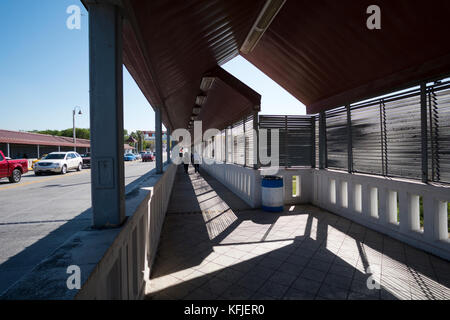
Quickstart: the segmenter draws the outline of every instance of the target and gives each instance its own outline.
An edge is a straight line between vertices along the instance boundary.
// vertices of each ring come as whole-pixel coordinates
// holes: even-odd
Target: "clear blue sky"
[[[72,108],[77,105],[81,106],[83,115],[77,117],[77,127],[89,128],[88,21],[88,14],[80,2],[76,0],[0,0],[0,27],[2,38],[2,46],[0,52],[0,129],[25,130],[63,129],[72,127]],[[222,66],[228,71],[262,95],[262,114],[305,114],[305,109],[303,105],[247,61],[240,56]],[[124,127],[130,131],[154,129],[154,114],[153,110],[124,67]],[[79,5],[82,10],[81,30],[70,30],[66,27],[67,7],[74,4]]]

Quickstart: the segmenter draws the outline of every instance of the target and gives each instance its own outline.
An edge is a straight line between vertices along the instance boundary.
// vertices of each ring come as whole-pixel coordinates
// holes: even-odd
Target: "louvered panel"
[[[263,151],[268,150],[270,156],[271,150],[270,129],[279,129],[279,162],[280,166],[311,166],[312,150],[312,133],[311,116],[269,116],[265,115],[259,117],[259,129],[268,129],[268,139],[267,146],[264,147]]]
[[[430,88],[430,91],[428,97],[428,139],[429,161],[429,174],[430,180],[439,182],[450,183],[450,86],[448,82],[436,85]]]
[[[287,151],[288,157],[287,161],[289,166],[311,166],[312,150],[312,131],[311,116],[287,116],[287,126],[288,130],[287,141]]]
[[[232,131],[233,153],[233,163],[236,164],[240,165],[244,165],[245,161],[244,156],[245,151],[244,150],[244,139],[245,141],[244,130],[243,122],[242,120],[232,125]]]
[[[318,168],[319,168],[319,160],[320,162],[319,153],[319,149],[320,151],[319,144],[319,117],[317,114],[314,118],[315,126],[315,167]]]
[[[386,132],[386,144],[387,176],[394,176],[421,179],[422,175],[421,127],[421,115],[420,92],[417,90],[416,92],[390,100],[385,101],[386,124],[385,128]]]
[[[232,130],[231,128],[227,128],[226,130],[225,128],[226,136],[227,151],[226,154],[226,162],[229,163],[233,163],[233,141]]]
[[[327,112],[326,113],[326,122],[327,144],[327,154],[328,158],[327,162],[329,168],[344,170],[348,170],[348,142],[347,119],[347,111],[345,107],[340,107]]]
[[[354,106],[351,107],[353,158],[353,169],[355,172],[375,174],[383,174],[382,163],[381,136],[380,113],[380,108],[379,103],[367,103],[369,104]]]
[[[286,166],[286,156],[287,158],[286,149],[286,129],[285,131],[286,123],[286,117],[277,115],[273,116],[261,115],[259,117],[259,129],[267,129],[267,141],[266,145],[261,148],[260,152],[263,152],[269,156],[273,155],[272,154],[271,147],[271,142],[272,129],[279,129],[279,166]],[[264,166],[268,166],[271,164],[261,164]]]
[[[256,156],[254,153],[257,149],[255,145],[256,141],[254,137],[253,122],[253,115],[246,117],[245,122],[245,158],[246,156],[245,161],[246,166],[253,166],[254,163],[255,165],[256,160]]]

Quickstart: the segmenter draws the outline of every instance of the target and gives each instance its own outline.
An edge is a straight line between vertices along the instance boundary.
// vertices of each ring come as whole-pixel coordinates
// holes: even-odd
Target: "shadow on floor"
[[[147,299],[374,299],[450,299],[450,266],[448,262],[411,247],[346,219],[309,205],[285,207],[285,212],[277,214],[253,210],[212,177],[204,173],[187,175],[178,170],[168,212],[163,229],[157,256],[147,290]]]

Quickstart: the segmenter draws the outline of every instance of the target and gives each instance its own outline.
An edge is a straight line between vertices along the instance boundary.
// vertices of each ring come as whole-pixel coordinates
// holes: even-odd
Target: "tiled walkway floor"
[[[155,263],[147,291],[147,299],[450,299],[450,263],[409,246],[343,218],[309,205],[286,207],[284,214],[275,214],[251,209],[243,202],[211,176],[191,172],[186,176],[179,167]]]

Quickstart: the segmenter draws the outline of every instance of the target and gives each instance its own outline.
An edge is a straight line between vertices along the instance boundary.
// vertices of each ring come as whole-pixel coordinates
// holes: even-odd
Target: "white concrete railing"
[[[139,205],[111,246],[98,264],[95,270],[77,294],[75,299],[142,299],[145,292],[145,285],[149,278],[157,250],[161,232],[167,209],[176,172],[176,165],[167,165],[165,172],[153,186],[141,188],[147,191],[143,199],[138,199]]]
[[[206,164],[205,161],[202,165],[202,169],[206,170],[209,174],[218,180],[253,208],[257,208],[261,206],[261,180],[263,175],[269,174],[268,169],[264,168],[257,170],[248,167],[244,167],[239,165],[226,163],[220,163]],[[283,176],[284,184],[284,200],[285,204],[291,204],[312,203],[312,177],[310,168],[294,169],[280,169],[277,174]],[[293,178],[296,177],[296,193],[297,194],[293,194]]]
[[[176,172],[177,165],[172,164],[165,164],[163,175],[152,172],[133,185],[126,194],[126,211],[127,219],[122,227],[102,230],[88,229],[77,232],[47,258],[40,263],[30,272],[3,293],[0,299],[139,299],[143,297],[157,249],[161,231],[167,209]],[[67,271],[69,266],[75,266],[79,268],[81,276],[81,289],[67,287],[67,282],[70,275]]]
[[[448,213],[447,204],[450,200],[450,186],[431,185],[404,179],[387,178],[378,176],[361,174],[350,174],[343,172],[328,170],[313,170],[314,192],[313,204],[330,211],[416,247],[450,260],[450,244],[448,230]],[[420,222],[420,199],[423,203],[423,226]]]
[[[256,170],[238,165],[226,163],[220,163],[206,164],[204,161],[201,168],[207,171],[210,175],[214,177],[248,204],[251,208],[256,208],[261,206],[261,177],[258,171]]]
[[[424,184],[413,180],[389,178],[374,175],[356,174],[330,170],[320,170],[308,168],[279,169],[277,174],[284,177],[284,204],[289,205],[310,203],[404,242],[444,258],[450,261],[450,243],[448,229],[448,213],[447,204],[450,200],[450,186]],[[268,169],[255,170],[232,164],[222,164],[216,163],[211,165],[202,164],[202,168],[221,182],[237,195],[254,208],[261,207],[261,177]],[[420,203],[421,199],[423,204],[423,226],[420,222]],[[297,186],[293,191],[293,180],[294,176]]]

